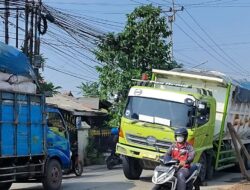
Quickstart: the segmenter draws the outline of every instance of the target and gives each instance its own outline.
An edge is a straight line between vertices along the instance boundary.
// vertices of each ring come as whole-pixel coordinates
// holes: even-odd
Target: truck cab
[[[46,116],[47,126],[47,148],[48,156],[50,159],[55,158],[59,160],[62,165],[62,169],[66,169],[70,168],[70,156],[71,158],[70,151],[69,135],[68,132],[67,127],[63,118],[59,110],[56,108],[50,106],[50,107],[47,108]]]
[[[48,106],[46,109],[46,131],[47,157],[45,167],[45,171],[43,181],[43,185],[45,189],[57,190],[61,187],[63,171],[70,170],[71,164],[71,155],[69,137],[68,130],[65,122],[60,112],[56,107]]]

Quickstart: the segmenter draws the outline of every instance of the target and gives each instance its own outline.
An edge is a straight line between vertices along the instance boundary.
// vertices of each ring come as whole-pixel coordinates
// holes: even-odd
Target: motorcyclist
[[[179,164],[181,168],[178,171],[176,175],[177,177],[177,190],[186,190],[186,179],[190,174],[190,166],[194,158],[195,154],[194,150],[192,145],[187,142],[188,132],[186,128],[179,128],[175,130],[175,138],[176,142],[172,144],[168,150],[165,155],[165,159],[169,160],[170,159],[174,159],[179,160],[180,163]]]
[[[111,155],[116,155],[115,153],[116,149],[116,145],[118,141],[119,129],[116,127],[115,127],[111,129],[110,144],[109,142],[110,146],[109,144],[111,151]]]

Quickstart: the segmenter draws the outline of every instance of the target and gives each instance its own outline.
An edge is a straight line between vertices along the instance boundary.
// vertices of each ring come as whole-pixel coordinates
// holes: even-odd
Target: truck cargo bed
[[[31,94],[26,94],[10,92],[5,92],[1,91],[0,94],[0,154],[0,158],[29,156],[42,155],[45,153],[45,140],[44,117],[44,100],[43,96]]]

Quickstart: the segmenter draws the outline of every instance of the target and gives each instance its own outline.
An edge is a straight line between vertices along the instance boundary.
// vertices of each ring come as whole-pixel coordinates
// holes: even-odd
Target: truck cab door
[[[60,113],[58,112],[48,112],[47,115],[47,126],[48,124],[47,133],[47,147],[49,151],[49,153],[55,155],[59,156],[61,160],[63,163],[67,163],[70,162],[70,150],[69,137],[68,133],[67,128],[63,119]]]
[[[206,104],[204,109],[202,111],[198,111],[198,113],[196,119],[196,127],[194,128],[195,146],[198,150],[198,152],[204,150],[202,149],[212,148],[213,142],[213,135],[215,118],[214,117],[214,111],[215,105],[212,105]]]

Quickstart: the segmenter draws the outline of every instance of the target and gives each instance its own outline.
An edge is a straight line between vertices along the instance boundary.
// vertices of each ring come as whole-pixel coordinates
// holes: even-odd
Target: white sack
[[[0,81],[0,90],[9,91],[13,91],[13,89],[12,85],[7,82],[3,81]]]
[[[12,75],[11,77],[10,75],[8,82],[11,84],[17,84],[25,82],[30,82],[34,81],[30,78],[24,76],[18,75]]]
[[[36,92],[36,84],[35,84],[32,82],[25,82],[18,84],[12,84],[12,85],[7,82],[1,81],[0,82],[0,90],[7,91],[17,92],[24,93],[31,93],[35,94]]]
[[[0,72],[0,81],[6,81],[10,78],[11,74]]]
[[[18,92],[28,93],[32,93],[35,94],[36,92],[36,84],[35,84],[32,82],[22,82],[24,83],[14,84],[12,86],[13,91]]]

